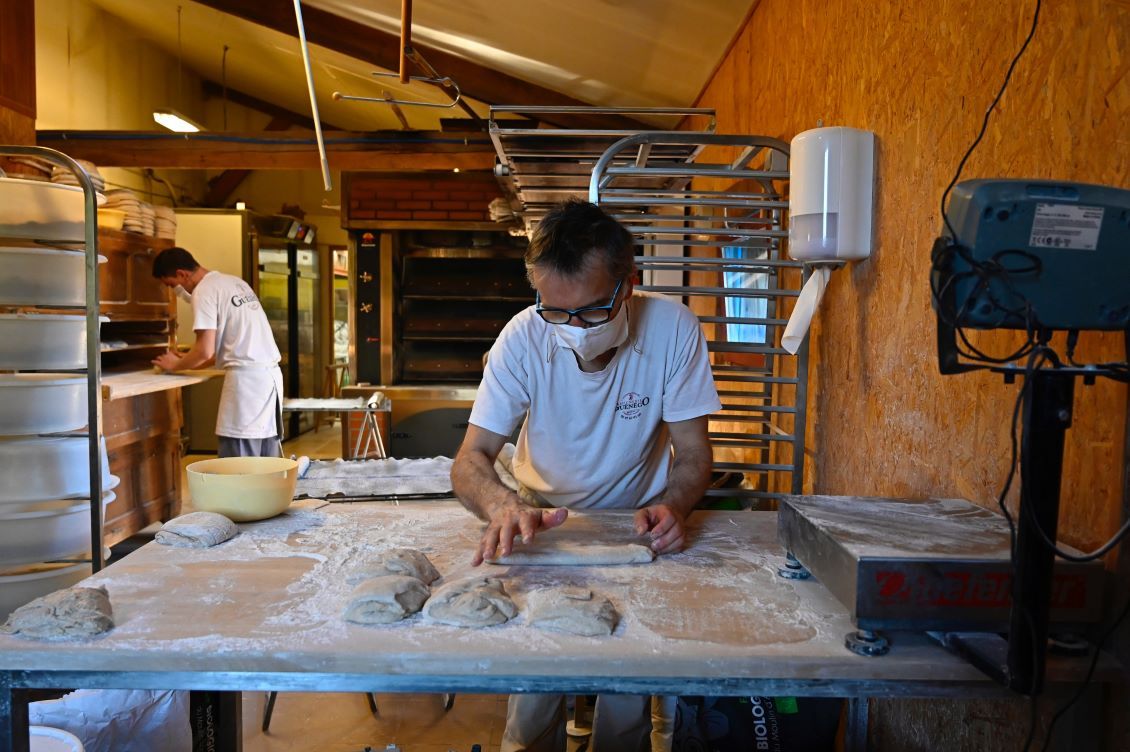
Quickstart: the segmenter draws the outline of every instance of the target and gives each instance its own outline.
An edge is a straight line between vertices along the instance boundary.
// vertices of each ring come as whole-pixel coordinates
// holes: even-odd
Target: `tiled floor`
[[[476,743],[483,751],[498,750],[505,721],[506,695],[457,695],[450,710],[444,711],[441,694],[382,694],[377,696],[378,716],[372,716],[363,693],[287,693],[278,695],[268,733],[260,731],[267,694],[260,692],[244,692],[243,697],[243,740],[245,752],[361,752],[367,748],[380,752],[395,743],[402,752],[469,752]],[[315,460],[341,457],[340,424],[322,426],[283,444],[285,456],[308,456]],[[183,467],[208,455],[189,455],[181,459]],[[183,511],[191,511],[190,502],[184,505]]]

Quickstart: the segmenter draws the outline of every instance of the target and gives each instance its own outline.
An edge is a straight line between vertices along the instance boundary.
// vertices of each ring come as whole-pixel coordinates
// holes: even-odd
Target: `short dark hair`
[[[171,247],[161,251],[154,259],[152,271],[153,277],[159,279],[173,277],[178,270],[193,272],[200,266],[188,250],[180,247]]]
[[[603,260],[611,277],[618,280],[626,278],[634,272],[634,243],[631,233],[621,224],[596,205],[574,197],[556,206],[542,219],[533,232],[525,256],[526,274],[533,283],[532,270],[538,267],[569,277],[580,273],[594,257]]]

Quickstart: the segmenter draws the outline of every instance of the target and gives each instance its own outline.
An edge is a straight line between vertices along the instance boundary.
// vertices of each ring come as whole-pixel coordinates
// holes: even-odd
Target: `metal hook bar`
[[[428,83],[443,88],[455,89],[455,95],[451,102],[444,104],[425,102],[417,100],[407,100],[385,97],[368,97],[344,94],[335,91],[331,97],[336,101],[359,101],[390,104],[449,109],[456,106],[461,101],[461,91],[456,82],[449,77],[413,76],[408,80]],[[399,78],[398,74],[373,71],[372,75],[382,77],[388,77]]]

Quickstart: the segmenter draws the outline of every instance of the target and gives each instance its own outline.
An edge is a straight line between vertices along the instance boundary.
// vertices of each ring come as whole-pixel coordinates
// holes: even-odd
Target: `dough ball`
[[[528,622],[537,628],[586,636],[610,636],[619,620],[619,614],[609,599],[586,588],[562,586],[531,592],[528,601]]]
[[[233,537],[238,533],[238,529],[232,520],[221,514],[203,511],[199,511],[179,516],[164,524],[154,537],[158,543],[175,547],[208,548],[219,544]]]
[[[395,548],[384,552],[360,565],[347,579],[348,584],[356,584],[365,580],[386,575],[401,575],[415,578],[428,586],[441,576],[425,554],[415,549]]]
[[[344,613],[344,620],[363,625],[392,623],[403,619],[412,614],[419,612],[429,596],[429,589],[425,584],[416,578],[401,575],[385,575],[366,580],[356,587],[352,593]]]
[[[53,592],[20,607],[10,614],[2,630],[12,634],[35,639],[54,640],[83,639],[93,637],[113,629],[112,607],[105,587],[75,587]]]
[[[479,628],[504,623],[517,614],[518,609],[506,593],[500,580],[488,577],[477,577],[448,583],[438,589],[425,607],[425,615],[438,622],[464,627]]]

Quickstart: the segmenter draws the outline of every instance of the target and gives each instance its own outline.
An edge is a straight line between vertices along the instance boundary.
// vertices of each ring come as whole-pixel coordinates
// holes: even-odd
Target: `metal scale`
[[[789,556],[781,576],[801,578],[813,574],[848,608],[859,631],[846,636],[846,647],[864,655],[882,655],[889,647],[881,629],[930,630],[996,680],[1026,695],[1040,691],[1049,632],[1076,630],[1101,619],[1103,566],[1099,560],[1079,564],[1057,558],[1041,538],[1056,539],[1064,437],[1071,422],[1075,379],[1090,385],[1099,377],[1130,381],[1126,364],[1080,365],[1052,353],[1046,366],[1031,370],[1016,364],[976,365],[961,361],[957,340],[958,328],[1027,330],[1043,345],[1058,331],[1068,331],[1068,343],[1086,330],[1122,331],[1130,334],[1130,191],[1095,185],[1032,180],[974,180],[956,185],[949,205],[947,233],[936,242],[932,256],[932,278],[938,321],[938,354],[941,374],[956,374],[984,367],[1003,375],[1007,384],[1024,378],[1022,479],[1014,556],[1010,557],[1009,529],[1004,517],[960,499],[913,500],[823,496],[786,498],[780,506],[778,535]]]
[[[1005,632],[1009,629],[1011,572],[1008,528],[1003,516],[961,499],[902,499],[837,496],[790,496],[782,500],[778,514],[778,538],[792,557],[780,571],[781,576],[802,579],[812,574],[845,606],[859,631],[846,636],[846,647],[865,656],[887,653],[889,642],[880,630]],[[1103,568],[1099,561],[1082,564],[1058,561],[1052,585],[1051,618],[1059,630],[1075,631],[1102,618]]]

